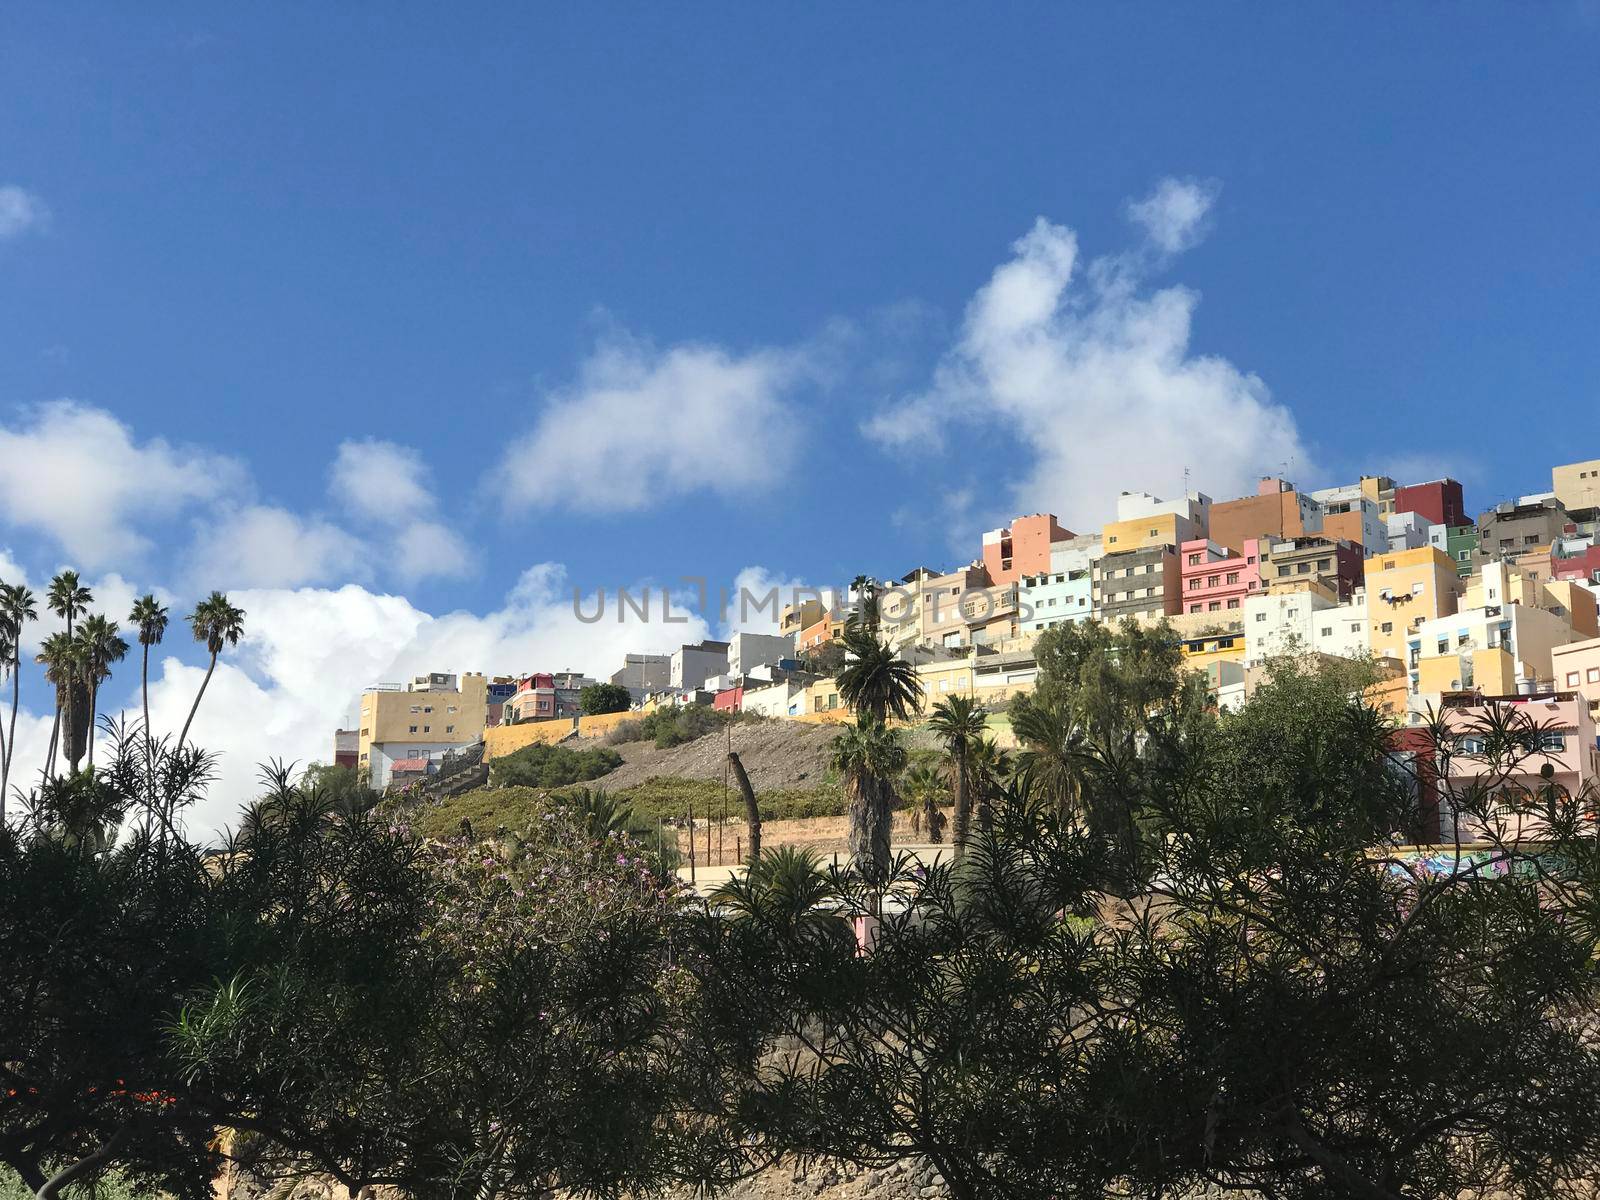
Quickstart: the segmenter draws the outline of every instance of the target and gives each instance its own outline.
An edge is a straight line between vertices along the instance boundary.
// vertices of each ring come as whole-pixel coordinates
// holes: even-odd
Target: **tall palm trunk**
[[[181,750],[188,732],[213,673],[217,661],[219,650],[211,653],[208,669],[185,722],[183,726],[176,744],[176,749]]]
[[[151,797],[154,795],[153,744],[150,721],[148,694],[148,674],[149,642],[143,642],[142,651],[141,685],[146,753],[147,781]]]
[[[20,645],[14,648],[12,662],[13,688],[13,698],[9,722],[9,730],[5,739],[3,760],[0,764],[0,825],[4,824],[9,783],[9,774],[13,759],[15,740],[15,730],[20,694]]]
[[[963,853],[970,829],[971,813],[971,805],[966,755],[963,751],[955,756],[955,798],[953,832],[954,855],[959,858]]]
[[[876,889],[886,881],[890,860],[892,802],[890,782],[869,771],[855,772],[849,782],[850,812],[850,850],[863,878]]]
[[[94,765],[94,755],[95,729],[97,713],[98,680],[91,681],[90,690],[89,717],[87,733],[87,768],[92,772]]]

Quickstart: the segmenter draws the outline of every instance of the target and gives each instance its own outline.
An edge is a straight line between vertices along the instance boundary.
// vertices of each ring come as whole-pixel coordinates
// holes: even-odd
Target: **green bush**
[[[616,751],[600,746],[577,750],[558,744],[534,743],[502,758],[493,759],[490,764],[490,778],[493,785],[507,787],[515,786],[555,788],[596,779],[608,773],[621,764],[622,758]]]
[[[604,740],[611,745],[650,740],[661,750],[694,740],[710,732],[723,730],[731,716],[702,703],[680,707],[660,708],[635,720],[620,722]]]
[[[730,782],[725,794],[722,780],[653,776],[642,783],[616,790],[612,795],[620,802],[624,802],[641,818],[653,821],[683,819],[692,801],[697,818],[708,816],[720,818],[725,806],[730,819],[743,819],[744,805],[736,786]],[[757,792],[757,802],[763,820],[782,820],[844,815],[847,801],[838,783],[825,782],[816,787],[761,790]]]

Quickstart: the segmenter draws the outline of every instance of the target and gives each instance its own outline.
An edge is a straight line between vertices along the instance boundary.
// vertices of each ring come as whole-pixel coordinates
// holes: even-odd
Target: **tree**
[[[928,840],[936,845],[942,842],[945,819],[940,806],[950,794],[950,772],[928,762],[921,762],[910,765],[900,787],[911,807],[913,832],[920,833],[925,829]]]
[[[1600,885],[1600,847],[1588,828],[1596,795],[1567,795],[1538,764],[1545,733],[1513,712],[1441,719],[1431,727],[1449,807],[1486,830],[1484,846],[1416,856],[1387,849],[1415,820],[1415,798],[1391,749],[1394,733],[1334,676],[1305,669],[1260,689],[1239,719],[1207,716],[1191,723],[1123,708],[1149,745],[1125,794],[1144,852],[1120,863],[1119,832],[1065,813],[1036,773],[998,787],[992,828],[977,830],[959,866],[895,870],[876,887],[848,873],[715,905],[697,940],[705,991],[728,1026],[763,1029],[755,1048],[733,1045],[716,1061],[727,1135],[750,1165],[790,1152],[881,1166],[913,1154],[927,1158],[958,1199],[1186,1195],[1210,1188],[1274,1199],[1502,1196],[1531,1200],[1592,1191],[1600,1160],[1591,1096],[1600,1082],[1594,898]],[[865,912],[882,912],[872,951],[810,930]],[[1120,729],[1085,740],[1085,789],[1105,789],[1098,747],[1122,743]],[[1483,771],[1454,786],[1449,761],[1457,753],[1475,754]]]
[[[987,728],[987,716],[973,697],[956,695],[946,698],[934,706],[930,716],[929,727],[944,745],[950,760],[950,773],[954,794],[954,822],[953,837],[956,855],[960,855],[970,833],[972,779],[968,760],[972,750]]]
[[[75,635],[80,665],[88,692],[88,766],[93,770],[95,730],[98,712],[98,693],[101,683],[110,676],[110,666],[124,658],[129,648],[125,640],[120,637],[118,625],[99,613],[86,618]]]
[[[806,671],[827,678],[836,677],[849,661],[844,644],[839,639],[830,639],[800,652],[799,660]]]
[[[306,767],[300,778],[298,786],[304,793],[321,795],[336,813],[347,816],[365,812],[379,803],[383,796],[367,782],[367,773],[354,766],[312,762]]]
[[[77,649],[72,637],[64,632],[57,632],[44,639],[34,661],[44,667],[46,680],[54,689],[56,714],[44,774],[47,779],[53,774],[53,768],[64,708],[70,716],[71,691],[76,679],[76,661]]]
[[[91,590],[81,585],[77,571],[68,569],[60,572],[53,578],[46,594],[46,602],[49,609],[64,620],[66,640],[71,641],[75,617],[84,612],[93,600]],[[55,656],[62,669],[63,681],[57,685],[57,705],[46,766],[46,773],[53,773],[59,742],[64,706],[70,723],[74,702],[73,680],[65,654]]]
[[[355,1193],[386,1184],[407,1195],[543,1198],[555,1189],[602,1196],[657,1185],[689,1151],[677,1115],[690,1080],[679,1042],[681,980],[672,960],[671,935],[686,898],[654,872],[639,847],[605,820],[556,804],[529,825],[496,840],[424,843],[386,818],[329,819],[311,797],[276,782],[220,869],[222,889],[235,896],[252,965],[192,998],[176,1026],[176,1045],[194,1091],[212,1096],[220,1121],[248,1113],[246,1127],[260,1132],[272,1176],[330,1176]],[[303,896],[300,905],[259,905],[261,896]]]
[[[37,618],[36,597],[25,585],[0,585],[0,643],[7,653],[0,667],[9,669],[12,680],[12,699],[8,727],[0,747],[0,825],[4,825],[10,773],[15,751],[16,722],[20,698],[20,654],[24,626]]]
[[[837,676],[841,698],[851,709],[873,721],[882,723],[892,717],[905,721],[921,710],[921,688],[913,666],[902,659],[872,631],[859,626],[852,626],[844,633],[844,644],[850,659]]]
[[[153,772],[153,733],[150,722],[148,668],[151,647],[161,644],[169,621],[168,609],[160,604],[153,594],[147,594],[135,601],[130,614],[130,623],[138,632],[138,638],[141,649],[141,696],[147,755]]]
[[[584,686],[580,693],[580,709],[584,715],[597,715],[609,713],[628,711],[632,705],[631,695],[625,687],[611,683],[597,683]]]
[[[1074,715],[1072,705],[1056,691],[1038,698],[1020,693],[1010,711],[1013,732],[1021,746],[1019,768],[1032,794],[1054,803],[1063,813],[1078,815],[1080,799],[1080,771],[1083,737]]]
[[[0,1028],[0,1157],[37,1195],[48,1198],[68,1183],[89,1184],[100,1170],[114,1163],[139,1190],[161,1190],[185,1200],[208,1197],[217,1161],[208,1144],[214,1124],[191,1107],[167,1052],[166,1025],[185,993],[216,978],[228,939],[211,923],[210,874],[198,853],[151,835],[151,823],[126,820],[149,812],[146,765],[134,738],[119,731],[104,769],[67,777],[44,777],[28,799],[21,828],[0,830]],[[157,775],[181,789],[172,803],[181,807],[186,788],[206,773],[203,759],[163,764]]]
[[[753,863],[759,860],[761,855],[762,825],[760,809],[746,770],[737,752],[730,750],[727,755],[727,763],[745,806],[748,837],[748,860]]]
[[[871,575],[862,574],[855,577],[851,585],[851,591],[856,598],[859,608],[855,620],[866,633],[876,636],[880,623],[879,604],[877,594],[877,583]]]
[[[214,590],[207,598],[199,603],[188,618],[196,641],[205,643],[209,656],[207,670],[178,738],[177,748],[181,750],[193,720],[213,673],[220,653],[225,646],[237,644],[243,633],[244,612],[231,604],[225,594]]]
[[[877,885],[886,880],[890,864],[891,823],[895,797],[894,780],[906,767],[907,755],[898,733],[864,713],[854,725],[848,726],[833,740],[831,765],[843,776],[849,808],[849,849],[863,878]]]

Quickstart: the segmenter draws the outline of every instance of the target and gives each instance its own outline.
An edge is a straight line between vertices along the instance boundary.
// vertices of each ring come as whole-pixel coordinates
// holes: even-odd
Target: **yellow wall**
[[[1170,512],[1105,524],[1102,530],[1102,543],[1108,553],[1162,545],[1178,546],[1182,542],[1199,536],[1195,531],[1195,522]],[[1151,530],[1157,531],[1152,537]]]
[[[1370,645],[1378,656],[1407,660],[1407,636],[1419,622],[1456,613],[1463,586],[1453,563],[1445,553],[1430,546],[1369,557],[1365,562],[1366,594],[1370,616]],[[1387,587],[1398,602],[1390,604],[1381,597]]]
[[[970,658],[941,661],[920,665],[916,668],[918,680],[922,687],[924,695],[923,706],[925,713],[941,700],[954,695],[971,695],[974,690],[974,676]]]
[[[1552,581],[1544,586],[1550,598],[1567,612],[1567,621],[1582,640],[1600,635],[1600,615],[1594,594],[1573,580]]]
[[[579,737],[590,738],[602,736],[627,720],[636,720],[643,716],[642,712],[625,711],[613,713],[554,719],[545,721],[492,727],[484,731],[485,760],[508,754],[534,743],[551,744],[562,740],[576,731]]]
[[[362,694],[358,730],[358,763],[363,769],[370,764],[370,748],[375,743],[408,743],[420,745],[446,743],[472,744],[483,735],[487,713],[487,679],[480,673],[467,673],[459,677],[460,691],[367,691]],[[417,733],[409,732],[412,725],[417,727]],[[433,710],[412,712],[412,708]]]

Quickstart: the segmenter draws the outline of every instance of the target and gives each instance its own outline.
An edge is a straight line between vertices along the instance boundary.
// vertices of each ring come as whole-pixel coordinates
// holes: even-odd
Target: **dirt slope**
[[[732,731],[732,748],[739,754],[755,790],[814,787],[822,783],[828,767],[830,745],[838,730],[837,726],[777,720],[736,724]],[[651,742],[627,743],[611,747],[624,757],[623,765],[604,777],[607,790],[619,790],[645,781],[651,776],[722,780],[728,744],[727,733],[713,733],[676,747],[659,751]],[[565,744],[578,748],[586,743],[574,741]]]

